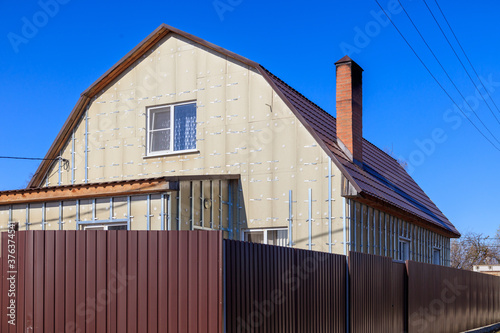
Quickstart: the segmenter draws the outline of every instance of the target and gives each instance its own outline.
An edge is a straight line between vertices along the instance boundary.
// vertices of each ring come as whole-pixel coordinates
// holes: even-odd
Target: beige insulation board
[[[46,203],[45,212],[45,230],[59,230],[59,218],[60,214],[59,209],[59,202],[48,202]]]
[[[147,198],[146,194],[141,196],[131,196],[131,217],[132,215],[130,226],[130,230],[147,230],[147,217],[146,219],[147,211]]]
[[[62,216],[63,224],[63,230],[75,230],[76,228],[76,201],[63,201],[63,218]]]

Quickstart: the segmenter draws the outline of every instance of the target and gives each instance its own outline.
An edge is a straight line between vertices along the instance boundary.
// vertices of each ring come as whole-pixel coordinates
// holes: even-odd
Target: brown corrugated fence
[[[345,256],[274,246],[224,240],[225,264],[226,306],[226,327],[228,333],[255,332],[292,332],[346,332],[346,265]]]
[[[409,333],[431,332],[456,333],[500,322],[500,278],[495,276],[410,261],[406,263],[408,268],[409,310]]]
[[[244,332],[289,333],[334,332],[372,333],[383,332],[437,333],[458,332],[500,322],[500,277],[409,261],[405,264],[386,257],[350,252],[348,265],[346,256],[282,247],[227,240],[222,241],[222,233],[213,231],[23,231],[13,234],[1,233],[0,332],[137,332],[240,333]],[[16,313],[15,325],[9,325],[12,313]],[[16,307],[9,306],[14,300]]]
[[[393,262],[392,258],[354,252],[350,252],[349,258],[350,294],[350,306],[351,332],[368,333],[404,332],[405,328],[406,290],[405,286],[406,272],[404,263]]]
[[[24,231],[16,233],[15,241],[17,267],[8,267],[8,233],[2,233],[2,284],[1,301],[2,307],[1,332],[202,332],[211,333],[222,332],[222,238],[220,232],[179,231]],[[6,311],[9,300],[7,278],[10,271],[17,271],[16,302],[17,326],[9,325]]]

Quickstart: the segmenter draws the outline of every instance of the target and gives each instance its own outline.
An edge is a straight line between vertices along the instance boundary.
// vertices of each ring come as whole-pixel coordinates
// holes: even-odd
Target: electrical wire
[[[437,0],[435,0],[435,2],[448,27],[452,33],[460,48],[468,62],[482,86],[488,95],[490,99],[499,113],[500,113],[500,110],[496,104],[494,100],[490,94],[488,89],[485,86],[483,82],[477,72],[475,68],[472,64],[470,60],[462,46],[455,33],[447,19],[444,13],[438,3]]]
[[[378,0],[374,0],[384,13],[394,27],[409,47],[420,62],[431,76],[438,85],[448,97],[464,116],[475,128],[494,148],[500,152],[500,149],[480,130],[460,107],[446,90],[433,74],[417,53],[396,25],[392,20],[385,10],[380,4]]]
[[[458,55],[455,49],[447,37],[441,26],[436,18],[434,14],[428,5],[426,0],[423,0],[424,3],[428,10],[447,42],[450,47],[462,66],[470,80],[471,81],[490,111],[498,123],[500,124],[500,120],[498,118],[495,114],[493,110],[487,102],[481,91],[472,78],[464,64]]]
[[[495,140],[500,144],[500,141],[496,137],[481,119],[475,111],[462,93],[457,86],[444,67],[425,39],[416,25],[403,5],[400,0],[397,0],[408,18],[415,29],[433,56],[450,81],[454,87],[471,110],[480,122]]]
[[[64,170],[69,170],[69,160],[65,159],[66,158],[59,157],[51,159],[45,158],[27,157],[7,156],[0,156],[0,159],[9,159],[24,160],[28,160],[55,161],[59,161],[63,162],[63,166]]]

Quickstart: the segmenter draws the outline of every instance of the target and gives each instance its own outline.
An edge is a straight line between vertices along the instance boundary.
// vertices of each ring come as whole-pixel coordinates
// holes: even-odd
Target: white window
[[[408,260],[410,259],[409,246],[410,245],[409,240],[399,238],[399,260],[404,261]]]
[[[127,224],[119,224],[113,223],[115,224],[91,224],[83,225],[83,230],[127,230]]]
[[[191,151],[196,150],[196,102],[186,103],[171,105],[151,107],[147,109],[147,156],[161,155],[174,152]]]
[[[278,229],[250,229],[242,231],[242,238],[244,241],[263,244],[283,246],[288,246],[288,228],[280,228]]]
[[[433,251],[433,264],[437,265],[441,265],[441,259],[440,261],[441,256],[441,252],[440,249],[434,248]]]

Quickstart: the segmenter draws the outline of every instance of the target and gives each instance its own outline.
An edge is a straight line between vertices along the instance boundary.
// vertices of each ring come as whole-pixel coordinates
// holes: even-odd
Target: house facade
[[[398,162],[362,137],[362,69],[347,56],[337,62],[337,120],[257,63],[167,25],[162,25],[131,51],[83,93],[26,189],[0,192],[0,228],[6,231],[9,221],[15,222],[20,230],[192,230],[197,229],[222,230],[226,238],[344,254],[349,250],[384,255],[399,260],[409,259],[445,265],[449,264],[450,239],[460,234]]]

